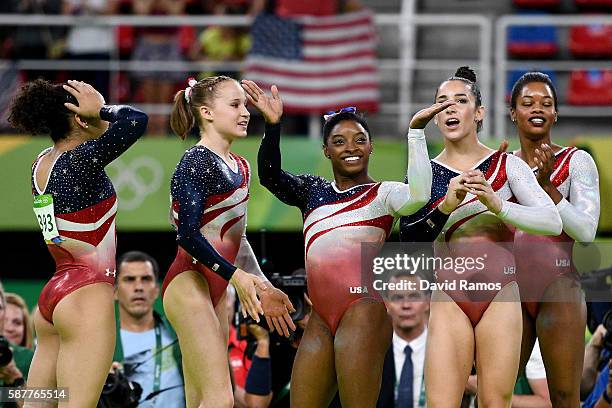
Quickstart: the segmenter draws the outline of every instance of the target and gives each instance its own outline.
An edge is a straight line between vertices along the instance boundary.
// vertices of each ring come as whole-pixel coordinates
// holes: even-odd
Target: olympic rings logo
[[[140,207],[147,196],[158,191],[162,184],[164,173],[163,166],[156,160],[147,156],[140,156],[127,163],[120,159],[117,159],[108,166],[110,177],[117,192],[120,197],[119,204],[119,208],[125,210],[134,210]]]

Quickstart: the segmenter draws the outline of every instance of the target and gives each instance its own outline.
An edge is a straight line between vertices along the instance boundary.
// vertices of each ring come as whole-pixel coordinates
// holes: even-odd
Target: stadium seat
[[[540,72],[544,73],[548,75],[555,86],[557,87],[557,81],[556,72],[551,70],[535,69],[529,70],[531,69],[524,69],[518,70],[509,71],[507,75],[506,97],[506,101],[509,102],[511,98],[512,87],[517,80],[524,74],[530,71],[536,70]]]
[[[578,57],[601,57],[612,56],[612,26],[608,25],[592,25],[590,26],[575,26],[570,29],[569,40],[569,49],[573,56]]]
[[[507,49],[509,54],[514,57],[521,58],[540,58],[553,57],[558,51],[557,29],[553,26],[513,26],[508,28],[508,38]]]
[[[120,72],[118,79],[118,89],[116,90],[118,97],[120,103],[129,103],[135,100],[131,87],[130,79],[129,74],[124,72]]]
[[[192,46],[197,40],[197,33],[195,28],[191,26],[181,26],[179,30],[178,36],[179,46],[183,55],[188,55]]]
[[[123,58],[129,58],[132,52],[135,45],[135,32],[134,27],[130,26],[117,26],[116,29],[116,37],[118,45],[120,56]]]
[[[518,7],[531,8],[544,8],[555,7],[560,4],[560,0],[513,0],[513,4]]]
[[[581,7],[612,7],[612,0],[575,0],[575,2],[576,6]]]
[[[612,70],[583,70],[571,72],[569,81],[567,101],[572,105],[612,105]]]

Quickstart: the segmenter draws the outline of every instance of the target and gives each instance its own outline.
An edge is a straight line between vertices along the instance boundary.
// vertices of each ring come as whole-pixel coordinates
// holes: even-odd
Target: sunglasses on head
[[[354,107],[344,107],[337,111],[330,111],[326,114],[323,116],[325,121],[327,121],[336,115],[342,113],[356,113],[358,108]]]

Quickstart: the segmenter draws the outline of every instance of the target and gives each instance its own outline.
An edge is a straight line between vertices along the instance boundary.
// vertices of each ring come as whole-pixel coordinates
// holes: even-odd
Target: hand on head
[[[105,101],[102,95],[90,85],[84,82],[80,81],[69,80],[67,85],[63,85],[63,88],[77,99],[78,106],[68,102],[64,103],[65,107],[85,119],[90,118],[99,118],[99,114],[100,110],[105,103]]]

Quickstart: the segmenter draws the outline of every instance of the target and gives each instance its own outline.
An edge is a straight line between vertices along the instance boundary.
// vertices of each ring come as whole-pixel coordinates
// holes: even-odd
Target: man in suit
[[[394,331],[392,343],[385,357],[381,389],[376,408],[413,408],[425,406],[425,394],[423,377],[426,341],[427,335],[427,322],[429,314],[429,292],[420,289],[421,277],[403,272],[395,274],[389,282],[397,283],[401,282],[405,290],[391,290],[387,292],[387,310],[391,318]]]

